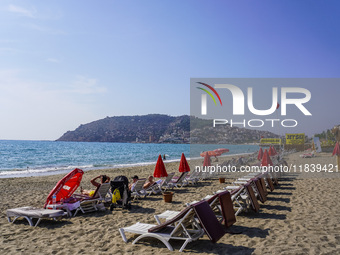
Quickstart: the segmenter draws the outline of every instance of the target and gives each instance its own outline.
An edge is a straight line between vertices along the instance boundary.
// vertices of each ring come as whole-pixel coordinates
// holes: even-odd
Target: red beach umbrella
[[[221,154],[214,151],[207,151],[200,153],[201,158],[202,157],[205,157],[207,153],[209,156],[220,156]]]
[[[273,145],[272,149],[273,147],[274,155],[275,155],[279,154],[278,153]]]
[[[168,175],[166,171],[165,166],[162,159],[161,155],[159,155],[155,168],[153,176],[156,177],[160,178],[163,177],[167,177]]]
[[[52,190],[48,196],[44,206],[45,209],[47,205],[53,203],[52,199],[53,195],[56,195],[56,200],[57,202],[61,200],[62,199],[66,199],[70,197],[79,186],[84,172],[80,169],[76,168],[61,179]]]
[[[182,153],[179,167],[179,172],[189,172],[190,170],[190,168],[185,156],[184,153]]]
[[[224,148],[221,148],[213,150],[215,152],[221,155],[221,154],[229,152],[229,149]]]
[[[262,159],[261,166],[273,166],[273,164],[271,160],[268,152],[266,148],[264,151],[264,153]]]
[[[263,152],[262,147],[261,147],[258,153],[258,155],[257,159],[260,161],[261,161],[263,156]]]
[[[272,149],[274,153],[274,155],[277,155],[278,154],[274,146],[272,146]]]
[[[337,166],[339,170],[340,166],[340,147],[338,141],[335,145],[332,155],[332,156],[336,155],[337,157]]]
[[[274,156],[275,154],[275,153],[272,146],[271,145],[268,151],[269,155],[270,156]]]
[[[336,155],[339,156],[340,154],[340,147],[338,142],[337,141],[333,150],[332,156]]]
[[[211,163],[210,156],[207,152],[204,157],[203,167],[204,166],[211,166]]]

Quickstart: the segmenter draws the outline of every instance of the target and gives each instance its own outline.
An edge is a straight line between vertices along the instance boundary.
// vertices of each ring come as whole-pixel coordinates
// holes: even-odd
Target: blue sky
[[[175,115],[190,114],[190,78],[195,77],[223,78],[228,77],[316,78],[339,77],[340,57],[339,1],[298,1],[294,0],[276,1],[269,0],[259,1],[158,1],[154,0],[134,1],[65,1],[5,1],[0,1],[0,139],[16,139],[53,140],[58,138],[66,131],[73,130],[82,124],[110,116],[157,113]],[[337,113],[329,112],[329,125],[317,126],[320,130],[332,126]]]

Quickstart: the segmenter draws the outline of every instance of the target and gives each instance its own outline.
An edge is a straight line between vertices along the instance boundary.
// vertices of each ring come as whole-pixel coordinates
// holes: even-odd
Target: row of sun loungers
[[[144,198],[149,195],[154,194],[159,194],[169,189],[180,188],[187,185],[192,184],[196,184],[199,180],[199,174],[201,173],[194,171],[190,176],[189,174],[185,172],[180,175],[179,177],[175,177],[175,172],[168,174],[168,176],[163,180],[159,183],[155,183],[146,189],[142,188],[146,182],[146,178],[139,179],[136,183],[136,184],[132,193],[132,197],[135,199],[142,198]]]
[[[260,207],[258,200],[262,203],[267,202],[268,190],[273,191],[278,183],[278,177],[273,173],[253,173],[237,179],[233,182],[233,186],[229,185],[222,190],[218,190],[215,194],[206,196],[200,201],[195,201],[188,203],[186,208],[182,211],[172,211],[168,210],[160,214],[153,216],[158,224],[146,224],[138,222],[132,226],[120,228],[119,231],[124,241],[128,242],[125,233],[128,232],[140,235],[133,242],[133,244],[146,237],[153,237],[163,242],[169,250],[174,250],[168,240],[185,240],[179,251],[184,249],[189,242],[196,240],[203,235],[202,228],[208,236],[213,242],[221,238],[224,234],[217,238],[210,236],[219,231],[220,227],[217,222],[225,224],[225,228],[229,227],[236,222],[236,216],[243,212],[251,210],[259,213]],[[211,232],[205,227],[205,223],[201,221],[200,212],[197,214],[196,207],[205,204],[204,208],[205,214],[204,219],[210,222],[214,222],[214,226],[215,230]],[[191,223],[188,225],[183,224],[184,219]],[[197,226],[192,229],[187,229],[187,226]],[[193,235],[190,231],[197,234]]]
[[[126,233],[128,232],[139,235],[134,241],[134,244],[144,237],[152,237],[157,239],[164,243],[169,250],[173,250],[169,240],[183,240],[184,242],[179,251],[183,251],[188,243],[196,240],[206,234],[212,242],[217,242],[225,233],[225,229],[233,225],[236,221],[236,217],[242,212],[247,212],[251,210],[258,213],[260,209],[259,201],[265,204],[268,194],[268,190],[273,191],[278,183],[278,175],[266,172],[264,173],[252,173],[237,179],[230,185],[225,186],[222,190],[218,190],[214,194],[206,196],[200,201],[196,201],[186,204],[186,208],[181,211],[166,211],[160,214],[154,216],[157,224],[147,224],[138,222],[132,226],[120,228],[119,231],[124,241],[127,242]],[[137,181],[134,192],[131,194],[135,198],[145,197],[148,195],[162,193],[168,189],[179,188],[191,184],[197,184],[202,178],[201,173],[193,171],[191,175],[183,173],[178,177],[174,177],[174,173],[169,174],[167,178],[160,183],[156,183],[145,189],[143,187],[147,179],[141,179]],[[7,217],[9,222],[14,222],[18,217],[23,217],[28,221],[31,226],[37,226],[42,219],[48,218],[58,220],[67,215],[71,216],[70,211],[64,212],[65,207],[57,208],[41,209],[30,207],[21,207],[7,210]],[[104,202],[111,202],[110,183],[105,183],[98,187],[94,194],[91,198],[80,195],[74,195],[73,198],[78,198],[77,205],[73,216],[80,212],[84,213],[101,210],[104,206]],[[250,161],[252,157],[243,160],[242,164]],[[33,219],[38,219],[35,225]],[[279,160],[273,162],[280,164]]]
[[[178,211],[166,211],[160,214],[153,216],[158,224],[147,224],[138,222],[132,226],[120,228],[119,231],[124,241],[128,242],[125,233],[128,232],[139,235],[133,242],[134,244],[143,238],[148,237],[156,238],[164,243],[169,250],[174,250],[170,244],[168,240],[183,240],[184,242],[179,251],[183,250],[189,242],[194,241],[203,236],[204,232],[207,234],[211,241],[215,242],[225,234],[225,229],[215,238],[216,233],[220,232],[222,222],[225,228],[232,226],[236,221],[236,216],[241,212],[252,210],[259,213],[260,207],[258,199],[263,203],[266,202],[268,193],[267,188],[274,191],[273,177],[268,173],[264,173],[256,176],[246,176],[235,181],[235,186],[226,186],[224,190],[220,190],[211,195],[205,197],[200,201],[194,201],[188,204],[186,208],[180,212]],[[209,222],[208,226],[215,226],[212,228],[208,228],[205,222]]]

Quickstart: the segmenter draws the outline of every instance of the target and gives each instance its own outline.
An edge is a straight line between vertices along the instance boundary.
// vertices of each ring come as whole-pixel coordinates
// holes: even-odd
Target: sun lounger
[[[214,212],[216,216],[216,217],[221,219],[220,221],[225,224],[226,227],[230,227],[232,225],[236,222],[235,212],[234,211],[232,199],[230,192],[225,190],[220,191],[213,195],[209,195],[202,199],[202,201],[207,201],[211,208]],[[155,215],[154,216],[158,224],[162,224],[161,223],[160,219],[166,219],[166,221],[170,220],[175,217],[180,213],[179,211],[175,211],[167,210],[161,214]],[[198,203],[198,201],[194,201],[192,202],[187,204],[187,206],[189,206]]]
[[[254,186],[253,180],[251,180],[246,183],[242,182],[243,183],[239,186],[227,186],[226,189],[230,191],[232,196],[232,200],[234,203],[234,208],[236,211],[235,215],[237,216],[240,212],[247,211],[250,207],[253,211],[258,212],[260,207],[258,203],[257,199],[252,186]]]
[[[274,185],[272,177],[269,173],[268,173],[264,175],[266,184],[267,184],[267,186],[270,190],[271,192],[274,191],[275,188]]]
[[[248,198],[247,198],[249,201],[251,209],[256,212],[259,212],[260,207],[257,200],[253,190],[251,186],[251,183],[248,183],[244,185],[244,187],[247,193]]]
[[[191,183],[194,185],[196,185],[197,184],[199,180],[199,176],[200,172],[196,171],[195,171],[192,173],[188,176],[187,175],[183,181],[184,184],[187,185]]]
[[[265,196],[268,196],[268,193],[265,181],[263,175],[260,177],[257,178],[261,181],[260,182]]]
[[[312,152],[307,152],[300,155],[301,158],[310,158],[315,157],[315,155],[314,151]]]
[[[228,191],[223,191],[225,192],[217,193],[217,194],[219,201],[219,205],[221,212],[223,221],[222,222],[225,226],[227,228],[233,225],[236,221],[236,219],[233,204],[231,193]]]
[[[196,204],[188,206],[175,217],[172,219],[160,225],[137,223],[131,226],[118,229],[125,243],[128,242],[124,232],[128,232],[141,235],[132,242],[134,244],[143,238],[148,237],[156,238],[165,244],[168,249],[172,251],[173,249],[169,241],[172,240],[183,240],[184,242],[179,251],[183,251],[188,243],[194,241],[203,236],[205,232],[212,242],[217,242],[225,233],[209,205],[206,201],[201,201]],[[199,222],[198,223],[194,216],[196,216]]]
[[[146,195],[157,194],[162,193],[162,189],[161,189],[159,184],[155,182],[155,183],[152,184],[152,185],[145,189],[145,192],[148,194]]]
[[[83,213],[91,212],[101,210],[99,209],[105,208],[103,204],[106,200],[106,195],[108,194],[110,187],[110,183],[104,183],[97,187],[97,188],[93,196],[91,197],[86,196],[79,194],[72,195],[76,198],[80,200],[80,204],[75,213],[74,216],[80,211]]]
[[[262,179],[257,178],[256,177],[253,181],[255,185],[256,190],[260,201],[263,203],[265,203],[267,200],[267,196],[265,191],[263,190],[267,188],[265,187],[263,187],[261,180]]]
[[[148,191],[148,193],[143,187],[146,182],[146,178],[140,178],[142,179],[138,179],[131,194],[134,199],[137,199],[142,197],[144,198],[152,192]]]
[[[175,172],[171,172],[173,173],[168,174],[168,176],[164,179],[160,185],[159,184],[160,189],[164,189],[165,192],[169,187],[168,186],[168,185],[171,181],[173,177],[175,174]]]
[[[263,172],[265,173],[255,174],[250,174],[242,178],[237,179],[240,181],[247,181],[253,178],[258,177],[264,177],[267,185],[266,185],[272,192],[275,189],[274,184],[274,183],[277,184],[277,178],[272,177],[275,176],[275,173]]]
[[[258,178],[246,179],[248,178],[241,178],[234,182],[234,184],[244,185],[245,184],[249,182],[251,186],[253,189],[255,196],[256,197],[263,203],[265,203],[267,199],[267,195],[268,193],[267,191],[263,189],[263,185],[261,181],[261,179],[262,179],[263,182],[263,178],[256,177]],[[266,189],[265,185],[264,188]]]
[[[180,187],[184,187],[182,186],[186,183],[184,181],[187,174],[187,172],[183,172],[179,177],[180,178],[174,178],[169,182],[167,186],[169,187],[167,188],[172,188],[176,187],[176,188]]]
[[[233,203],[233,207],[235,212],[235,216],[236,216],[240,213],[247,210],[246,203],[246,201],[248,197],[246,193],[243,185],[239,186],[227,186],[225,189],[225,190],[220,190],[215,193],[220,193],[225,191],[226,190],[230,192],[231,196],[231,199]]]
[[[32,207],[23,207],[19,208],[9,209],[7,211],[7,218],[9,222],[15,222],[15,220],[21,217],[25,218],[28,222],[30,226],[37,226],[43,218],[44,219],[53,219],[55,220],[63,218],[61,217],[67,216],[67,213],[62,210],[56,210],[44,209]],[[33,219],[38,219],[35,225],[33,223]],[[11,217],[14,217],[13,221],[11,221]]]

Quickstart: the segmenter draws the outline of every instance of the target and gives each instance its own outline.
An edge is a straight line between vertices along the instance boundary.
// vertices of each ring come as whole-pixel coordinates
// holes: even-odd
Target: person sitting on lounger
[[[101,175],[96,177],[91,180],[92,185],[96,186],[98,188],[101,184],[110,182],[110,178],[108,176],[104,175]],[[94,195],[95,191],[96,190],[86,190],[82,189],[82,186],[81,188],[81,194],[86,195],[92,197]],[[100,178],[100,183],[96,181],[96,180]]]
[[[155,184],[154,178],[152,175],[148,177],[148,181],[143,185],[143,188],[146,189],[153,185],[154,184]]]
[[[132,177],[132,183],[129,183],[129,187],[128,185],[130,191],[134,191],[134,186],[135,188],[136,183],[138,180],[138,176],[136,175]]]

